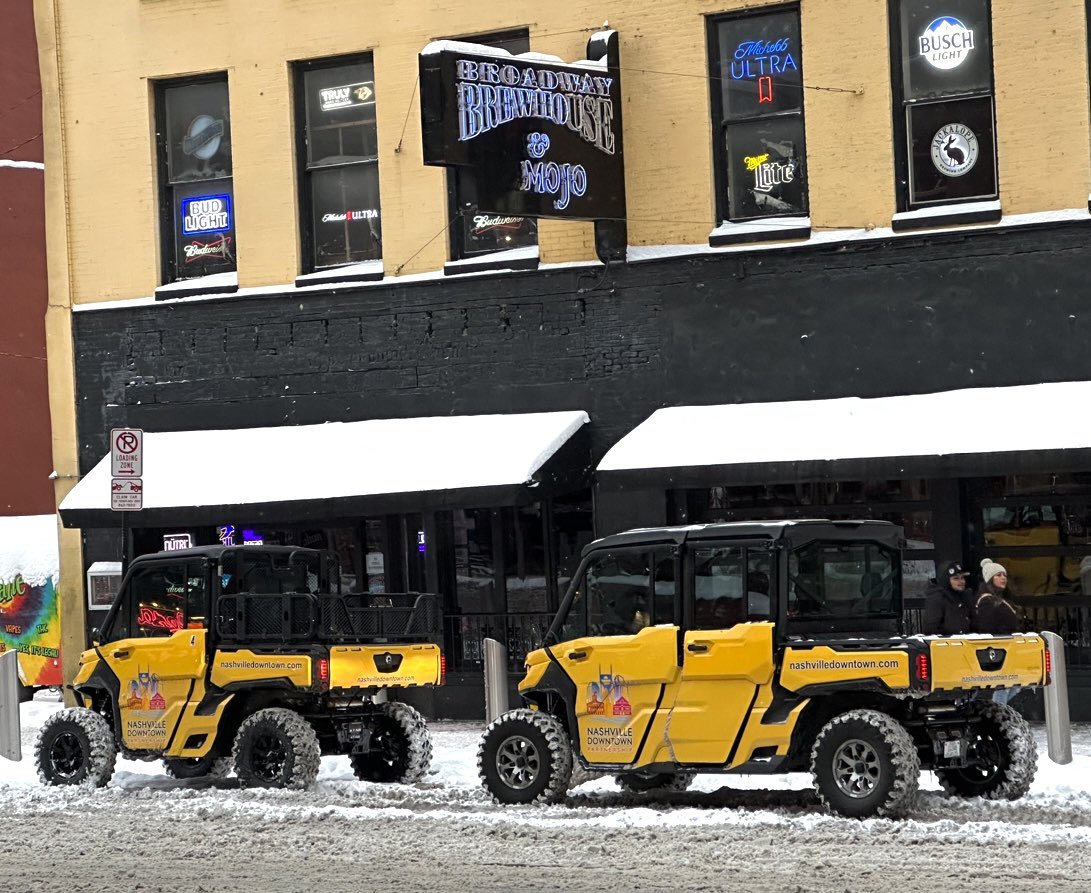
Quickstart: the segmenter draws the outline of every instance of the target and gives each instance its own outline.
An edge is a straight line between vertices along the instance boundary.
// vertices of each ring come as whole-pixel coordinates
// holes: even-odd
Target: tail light
[[[320,658],[318,661],[318,678],[323,688],[328,688],[330,672],[329,671],[329,660],[325,658]]]
[[[440,677],[439,684],[441,685],[445,684],[446,668],[446,659],[445,655],[440,654]]]
[[[915,676],[919,682],[926,683],[930,680],[930,667],[928,654],[920,653],[915,656],[913,663]]]
[[[1052,660],[1051,651],[1047,644],[1044,650],[1045,685],[1051,684],[1052,668]]]

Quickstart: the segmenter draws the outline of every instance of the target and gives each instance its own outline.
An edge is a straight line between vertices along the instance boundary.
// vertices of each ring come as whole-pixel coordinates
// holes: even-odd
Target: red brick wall
[[[4,26],[0,31],[0,515],[51,513],[54,509],[53,487],[47,477],[52,469],[50,426],[45,353],[45,316],[47,300],[43,193],[41,99],[32,3],[3,1]]]

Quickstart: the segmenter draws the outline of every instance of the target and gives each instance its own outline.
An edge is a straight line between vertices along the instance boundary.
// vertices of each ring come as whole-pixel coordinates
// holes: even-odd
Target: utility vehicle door
[[[574,710],[583,756],[591,763],[626,764],[634,762],[666,690],[678,675],[678,638],[676,585],[678,561],[672,546],[646,547],[605,551],[592,556],[586,566],[562,632],[563,641],[551,650],[575,688]]]
[[[133,568],[103,635],[104,642],[97,648],[111,674],[120,721],[119,733],[125,747],[134,750],[167,750],[187,702],[203,693],[207,665],[208,563],[202,559],[151,561]]]
[[[697,541],[689,546],[685,568],[690,585],[686,587],[682,674],[671,709],[668,735],[675,760],[683,764],[728,764],[762,687],[768,687],[774,673],[773,628],[776,589],[770,585],[775,576],[774,555],[767,543],[740,544]]]

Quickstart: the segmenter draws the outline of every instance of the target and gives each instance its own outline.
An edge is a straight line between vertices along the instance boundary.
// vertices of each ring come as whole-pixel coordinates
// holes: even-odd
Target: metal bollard
[[[484,638],[484,676],[486,725],[508,710],[507,648],[500,642],[491,638]]]
[[[20,710],[18,695],[19,678],[18,674],[17,653],[13,651],[0,652],[0,755],[10,760],[21,761],[21,733]]]
[[[1041,633],[1050,652],[1052,683],[1044,687],[1044,704],[1045,708],[1048,754],[1051,761],[1061,764],[1069,764],[1072,760],[1070,720],[1069,712],[1065,650],[1064,640],[1055,633],[1049,631]]]

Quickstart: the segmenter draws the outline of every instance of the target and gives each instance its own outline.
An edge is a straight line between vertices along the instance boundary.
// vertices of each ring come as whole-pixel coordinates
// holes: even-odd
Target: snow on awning
[[[48,578],[56,581],[59,577],[59,560],[57,518],[55,514],[0,517],[0,583],[9,583],[19,576],[30,586],[42,586]]]
[[[450,500],[475,497],[483,501],[463,505],[498,504],[567,471],[550,467],[573,459],[563,447],[589,421],[586,411],[565,411],[521,414],[411,418],[228,430],[145,433],[143,448],[143,511],[130,514],[129,523],[141,526],[224,523],[242,514],[249,520],[346,517],[370,511],[418,510],[452,504]],[[111,464],[107,454],[61,502],[60,511],[65,526],[120,526],[120,513],[111,513]],[[586,475],[586,457],[574,471]]]
[[[1071,470],[1052,463],[1067,461],[1077,467],[1091,466],[1091,416],[1084,409],[1091,404],[1091,382],[1067,382],[874,398],[853,397],[807,401],[672,407],[658,410],[612,447],[597,466],[601,478],[616,480],[641,471],[643,479],[683,486],[702,486],[717,475],[721,483],[816,479],[855,474],[957,475],[1009,473],[1031,470]]]

